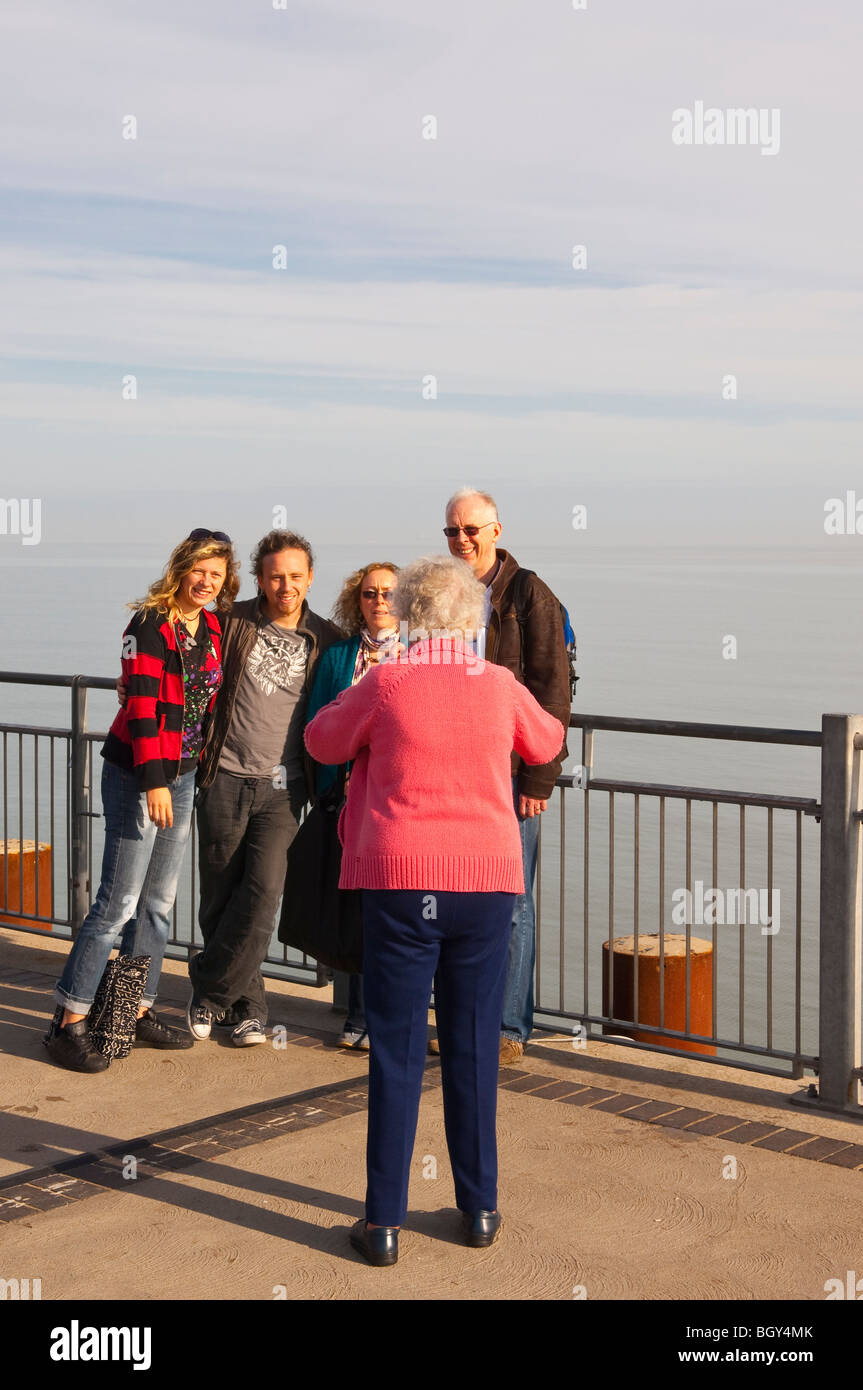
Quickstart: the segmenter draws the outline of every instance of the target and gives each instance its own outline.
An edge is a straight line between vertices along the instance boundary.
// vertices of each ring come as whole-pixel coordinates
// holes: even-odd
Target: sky
[[[151,539],[170,547],[194,524],[237,530],[250,542],[269,528],[276,508],[319,544],[438,537],[445,497],[467,483],[496,495],[510,544],[825,546],[824,503],[863,484],[861,469],[861,193],[858,143],[863,12],[856,0],[585,0],[471,0],[275,3],[271,0],[80,0],[8,8],[2,23],[0,422],[4,439],[0,498],[41,499],[40,560],[62,546]],[[779,114],[774,154],[754,144],[674,144],[673,112],[699,104]],[[23,554],[9,530],[0,536],[0,564]],[[573,533],[574,506],[587,507],[587,528]]]

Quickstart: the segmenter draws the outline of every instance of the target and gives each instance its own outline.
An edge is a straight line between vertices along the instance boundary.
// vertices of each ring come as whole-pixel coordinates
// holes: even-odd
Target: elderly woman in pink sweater
[[[397,616],[407,620],[409,643],[394,660],[378,667],[318,713],[305,730],[307,750],[318,763],[354,762],[349,791],[339,828],[344,850],[339,887],[363,890],[365,1001],[371,1047],[367,1156],[366,1216],[353,1229],[350,1242],[374,1265],[396,1264],[399,1229],[406,1215],[409,1177],[427,1045],[427,1017],[433,983],[441,1060],[445,1127],[464,1239],[471,1246],[489,1246],[498,1232],[496,1114],[500,1022],[514,895],[523,891],[521,843],[512,800],[510,756],[514,749],[527,763],[544,764],[557,755],[563,741],[563,728],[507,670],[476,657],[472,642],[483,622],[485,589],[465,563],[449,556],[421,560],[401,572],[396,597]]]

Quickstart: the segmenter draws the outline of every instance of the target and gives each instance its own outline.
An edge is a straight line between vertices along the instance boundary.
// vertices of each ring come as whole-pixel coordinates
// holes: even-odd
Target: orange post
[[[34,926],[48,931],[52,929],[51,917],[53,912],[51,885],[51,844],[29,840],[10,840],[0,840],[0,923]],[[36,914],[36,887],[38,881],[38,918]],[[14,916],[8,913],[24,914]]]
[[[635,1008],[635,936],[615,938],[613,960],[613,1016],[621,1020],[684,1031],[686,1027],[686,938],[684,934],[666,933],[664,937],[663,973],[664,985],[664,1017],[660,1019],[660,939],[658,934],[638,935],[638,1002]],[[709,1037],[713,1032],[712,990],[713,986],[713,951],[712,942],[690,936],[689,1032]],[[714,1055],[717,1049],[712,1045],[614,1025],[604,1027],[602,1032],[619,1034],[640,1042],[657,1044],[683,1051]],[[608,963],[608,941],[603,941],[603,1014],[609,1014]]]

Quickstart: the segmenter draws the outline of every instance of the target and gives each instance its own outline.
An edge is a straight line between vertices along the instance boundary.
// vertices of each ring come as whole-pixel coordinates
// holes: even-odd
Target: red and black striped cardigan
[[[181,761],[184,706],[183,666],[174,628],[165,615],[149,609],[136,612],[124,633],[122,667],[127,693],[126,703],[115,718],[102,749],[102,757],[136,773],[139,789],[144,791],[165,787],[178,776]],[[221,629],[217,616],[205,608],[203,614],[209,628],[211,641],[204,670],[218,670],[221,684]],[[207,711],[212,709],[218,690],[217,684]]]

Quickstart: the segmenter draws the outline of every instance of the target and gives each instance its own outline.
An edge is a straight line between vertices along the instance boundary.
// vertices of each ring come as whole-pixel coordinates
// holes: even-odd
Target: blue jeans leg
[[[182,775],[170,784],[173,815],[173,827],[157,829],[136,913],[124,930],[120,953],[135,956],[149,956],[151,961],[141,1003],[148,1008],[155,1002],[166,944],[170,930],[171,917],[190,832],[195,790],[195,769]]]
[[[525,892],[515,898],[501,1029],[502,1035],[526,1043],[532,1033],[534,1006],[535,929],[534,886],[535,882],[540,816],[524,819],[518,818],[522,847]],[[513,786],[516,815],[518,804],[517,782]]]
[[[158,980],[165,940],[159,948],[150,926],[155,919],[142,895],[157,840],[170,836],[180,862],[189,832],[195,773],[186,774],[171,785],[175,824],[170,831],[158,830],[148,817],[145,794],[138,792],[136,774],[105,760],[102,773],[102,797],[106,828],[100,888],[73,946],[55,991],[55,1000],[73,1013],[87,1013],[109,958],[122,933],[122,952],[152,955],[151,949],[137,949],[139,912],[145,924],[141,941],[153,947],[159,959],[154,979]],[[165,892],[158,876],[150,880],[160,909],[164,909]],[[157,863],[165,868],[162,848]],[[168,917],[163,912],[166,938]],[[173,880],[175,892],[179,863]],[[173,906],[173,894],[168,909]]]

